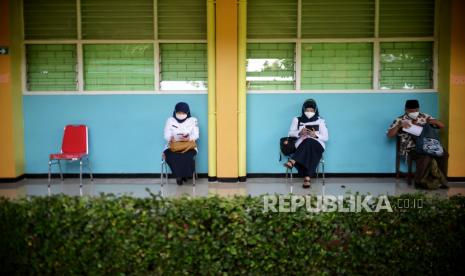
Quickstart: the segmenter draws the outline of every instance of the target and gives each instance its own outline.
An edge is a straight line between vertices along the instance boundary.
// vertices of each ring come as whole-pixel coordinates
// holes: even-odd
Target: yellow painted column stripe
[[[239,170],[238,174],[241,179],[245,179],[247,173],[246,168],[246,96],[246,59],[247,37],[247,0],[239,0],[238,21],[238,162]]]
[[[215,22],[215,0],[207,0],[207,34],[208,56],[208,176],[213,178],[217,176],[216,141],[216,71],[216,66],[215,51],[216,47]]]

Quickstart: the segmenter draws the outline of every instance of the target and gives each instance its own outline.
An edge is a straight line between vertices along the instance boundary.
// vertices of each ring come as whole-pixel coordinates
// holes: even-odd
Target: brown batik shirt
[[[400,151],[402,155],[404,155],[409,151],[415,148],[416,145],[415,140],[415,136],[408,133],[400,129],[397,135],[400,137]],[[422,126],[426,124],[427,124],[428,120],[430,120],[434,119],[431,115],[424,113],[420,112],[415,122],[416,125],[418,125]],[[389,130],[395,127],[397,127],[401,125],[403,120],[409,120],[411,125],[412,123],[412,119],[406,114],[403,115],[398,117],[393,121],[393,122],[389,128]]]

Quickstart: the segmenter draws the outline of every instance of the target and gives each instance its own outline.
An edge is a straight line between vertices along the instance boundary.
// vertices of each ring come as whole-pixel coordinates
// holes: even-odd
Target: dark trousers
[[[416,170],[414,178],[415,179],[415,183],[420,183],[420,181],[425,174],[428,168],[428,166],[433,158],[435,159],[437,163],[439,168],[446,178],[447,176],[447,171],[449,154],[445,150],[443,155],[439,157],[435,157],[428,155],[422,154],[418,154],[413,150],[408,153],[411,155],[412,160],[415,160]]]
[[[296,167],[298,171],[300,176],[308,177],[309,176],[313,176],[320,161],[324,150],[320,143],[316,140],[311,138],[306,138],[308,139],[303,140],[301,144],[297,147],[296,152],[292,155],[292,159],[296,161],[295,167]]]
[[[169,166],[172,172],[173,176],[177,178],[186,177],[192,177],[195,170],[195,164],[194,157],[197,153],[197,151],[193,149],[186,152],[185,153],[173,152],[169,149],[166,149],[164,152],[166,162]]]

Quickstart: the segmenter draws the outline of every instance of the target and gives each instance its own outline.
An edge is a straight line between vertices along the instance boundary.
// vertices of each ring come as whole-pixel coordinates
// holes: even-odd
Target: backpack
[[[438,130],[434,128],[429,124],[426,124],[423,129],[420,135],[416,139],[416,149],[415,147],[416,152],[420,154],[424,154],[436,157],[442,156],[444,153],[444,149],[440,142],[439,137]]]
[[[431,160],[428,165],[425,175],[423,175],[419,183],[422,188],[429,189],[431,190],[439,188],[441,185],[445,185],[448,181],[439,168],[437,163],[435,159],[431,157]]]

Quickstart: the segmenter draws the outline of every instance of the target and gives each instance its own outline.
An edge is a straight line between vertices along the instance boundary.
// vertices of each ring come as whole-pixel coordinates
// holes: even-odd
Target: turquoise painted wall
[[[26,168],[26,173],[47,173],[48,154],[59,151],[64,125],[72,123],[77,124],[87,124],[90,129],[90,152],[94,173],[160,173],[160,155],[165,143],[162,136],[165,120],[171,113],[175,103],[182,100],[189,103],[194,116],[198,117],[201,131],[199,143],[200,153],[197,161],[199,173],[207,173],[207,95],[80,95],[38,96],[26,95],[24,99],[24,113]],[[395,141],[387,138],[385,134],[387,128],[395,117],[403,113],[403,106],[406,99],[415,98],[420,100],[422,111],[437,116],[438,102],[436,93],[373,93],[329,94],[249,94],[247,108],[247,165],[248,173],[284,173],[283,167],[278,161],[278,144],[279,138],[286,135],[293,116],[298,115],[303,101],[308,98],[315,98],[319,105],[321,116],[327,120],[330,136],[325,155],[327,163],[326,171],[332,173],[394,173]],[[77,165],[71,165],[66,170],[76,171]]]
[[[285,173],[282,165],[278,162],[279,154],[279,138],[287,135],[293,117],[299,115],[301,106],[305,99],[315,98],[319,106],[320,116],[326,119],[329,132],[329,139],[325,153],[326,167],[326,172],[335,173],[393,173],[395,169],[395,139],[388,139],[385,132],[396,116],[403,115],[405,99],[418,98],[421,105],[421,110],[434,116],[437,116],[437,93],[378,93],[374,92],[367,94],[339,94],[335,93],[319,94],[249,94],[247,106],[247,163],[248,173]]]
[[[97,173],[160,173],[161,152],[164,148],[163,130],[166,119],[171,115],[175,104],[179,101],[185,101],[190,105],[193,116],[199,118],[200,132],[199,148],[200,152],[197,160],[198,172],[203,173],[207,172],[207,95],[62,95],[58,96],[24,96],[24,114],[26,165],[26,173],[45,173],[48,169],[48,153],[59,152],[63,131],[63,127],[67,124],[85,124],[89,126],[89,148],[93,171]],[[78,171],[78,165],[69,164],[67,171]]]

